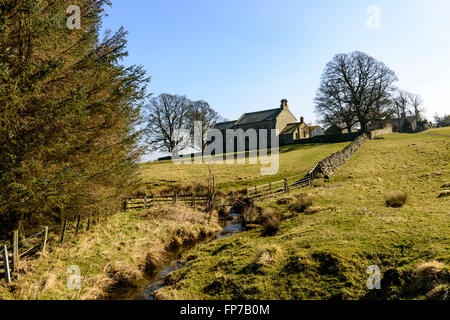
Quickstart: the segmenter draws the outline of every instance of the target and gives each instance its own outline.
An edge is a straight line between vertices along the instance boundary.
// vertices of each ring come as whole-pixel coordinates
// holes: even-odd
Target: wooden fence
[[[312,185],[311,184],[311,177],[308,175],[305,176],[301,175],[293,176],[280,180],[274,182],[270,182],[266,184],[253,187],[247,189],[247,198],[257,198],[269,196],[288,192],[291,190]]]
[[[98,224],[100,221],[100,216],[83,218],[79,216],[75,218],[64,220],[61,223],[51,227],[44,226],[42,230],[28,237],[22,237],[23,239],[19,241],[19,231],[14,231],[12,236],[11,245],[7,245],[5,244],[0,247],[0,279],[3,278],[9,283],[12,279],[13,273],[17,270],[21,259],[28,256],[32,256],[39,253],[43,254],[49,249],[49,245],[55,245],[63,243],[68,238],[73,237],[77,237],[81,231],[86,231],[90,230],[92,224]]]
[[[139,196],[131,197],[124,199],[122,207],[123,211],[130,209],[147,208],[156,205],[156,204],[173,203],[181,202],[193,206],[201,206],[207,204],[209,200],[210,202],[211,196],[209,195],[183,194],[181,195],[175,193],[172,195],[167,195]]]

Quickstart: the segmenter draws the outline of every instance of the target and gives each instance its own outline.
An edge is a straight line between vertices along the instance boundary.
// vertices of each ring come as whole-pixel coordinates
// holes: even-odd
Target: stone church
[[[279,108],[271,109],[255,112],[245,113],[237,120],[217,123],[214,128],[222,131],[222,132],[225,137],[226,130],[230,129],[234,130],[241,129],[245,131],[249,129],[254,129],[258,131],[260,129],[267,129],[270,135],[270,129],[277,129],[280,140],[280,144],[288,144],[295,140],[309,138],[309,128],[302,117],[299,123],[296,118],[289,109],[288,103],[287,99],[283,99]]]

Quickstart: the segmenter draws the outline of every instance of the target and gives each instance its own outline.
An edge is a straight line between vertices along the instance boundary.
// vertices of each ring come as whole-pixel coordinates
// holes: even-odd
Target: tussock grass
[[[395,191],[385,196],[385,201],[387,206],[389,207],[396,208],[400,208],[404,206],[406,202],[408,197],[406,192],[400,191]]]
[[[304,212],[313,205],[313,200],[311,196],[304,194],[300,194],[295,201],[290,205],[289,210],[299,213],[303,213]]]
[[[261,237],[261,228],[256,228],[234,236],[202,245],[195,250],[195,262],[174,273],[177,282],[157,291],[159,296],[166,299],[300,299],[443,299],[448,296],[448,282],[436,286],[428,292],[410,291],[411,282],[416,282],[414,274],[424,280],[425,271],[415,272],[423,261],[436,261],[450,265],[448,222],[448,198],[436,199],[436,193],[442,185],[450,181],[450,139],[423,134],[389,134],[382,140],[369,141],[322,186],[290,192],[295,196],[305,191],[315,198],[313,206],[325,209],[314,214],[295,214],[289,219],[282,219],[280,231],[270,237]],[[408,204],[398,209],[387,208],[383,197],[392,190],[402,190],[408,194]],[[366,271],[369,265],[379,265],[383,276],[381,290],[368,290],[366,286],[368,275]],[[268,199],[257,205],[272,208],[284,217],[288,214],[286,204],[277,204],[277,199]],[[272,259],[263,250],[274,245],[280,248],[281,253]]]
[[[272,236],[276,234],[280,229],[281,218],[280,213],[271,208],[266,208],[262,210],[261,219],[261,223],[263,227],[262,235],[265,236]]]
[[[437,197],[438,198],[449,197],[450,195],[450,190],[443,190],[445,191],[441,191]]]
[[[289,195],[289,196],[282,197],[277,200],[276,203],[279,205],[289,205],[293,203],[296,199],[294,196]]]
[[[417,289],[421,292],[425,293],[429,292],[437,287],[437,286],[445,284],[450,285],[450,268],[445,264],[441,262],[435,261],[426,262],[419,264],[415,271],[413,275],[414,279],[414,284]]]

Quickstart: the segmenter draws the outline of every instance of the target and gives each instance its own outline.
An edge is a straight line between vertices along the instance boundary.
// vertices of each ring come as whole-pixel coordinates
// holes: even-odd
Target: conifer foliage
[[[149,80],[140,66],[123,67],[120,62],[126,54],[126,32],[122,29],[101,35],[100,31],[105,6],[111,4],[106,0],[0,0],[0,234],[5,234],[14,228],[25,229],[52,223],[71,217],[104,214],[120,206],[120,199],[137,184],[136,163],[141,151],[138,146],[140,132],[135,129],[140,121],[140,109],[145,97],[146,86]],[[68,16],[67,9],[70,5],[77,5],[81,10],[81,29],[70,29],[67,25]]]

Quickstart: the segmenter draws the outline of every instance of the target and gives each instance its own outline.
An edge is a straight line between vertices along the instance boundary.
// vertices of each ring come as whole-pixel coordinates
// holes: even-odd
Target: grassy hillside
[[[446,135],[450,135],[450,127],[445,127],[441,128],[435,128],[427,130],[423,132],[421,133],[423,134],[433,134]]]
[[[113,215],[106,222],[93,226],[91,230],[84,232],[77,238],[68,239],[64,244],[54,247],[50,247],[50,252],[43,256],[21,261],[19,277],[10,285],[5,285],[4,280],[0,281],[0,299],[59,299],[105,299],[121,290],[126,290],[133,286],[144,278],[146,274],[151,273],[166,257],[170,251],[184,244],[190,244],[219,232],[220,228],[214,217],[210,223],[208,214],[178,205],[169,207],[163,206],[154,207],[148,211],[131,211]],[[79,266],[81,273],[81,290],[69,290],[67,286],[67,280],[70,275],[66,273],[68,267],[73,265]]]
[[[169,275],[169,286],[157,291],[160,299],[229,299],[233,298],[254,299],[350,299],[373,298],[401,299],[406,298],[448,298],[450,278],[450,197],[437,197],[445,188],[440,187],[450,182],[450,138],[421,134],[391,134],[380,140],[369,141],[342,167],[331,177],[331,181],[315,188],[304,189],[313,199],[313,209],[306,214],[290,212],[289,205],[277,204],[276,199],[268,200],[260,204],[286,216],[294,214],[293,218],[283,221],[279,232],[272,237],[263,236],[260,227],[226,239],[222,239],[199,247],[187,257],[187,267]],[[365,272],[370,265],[379,265],[383,277],[381,290],[368,290],[365,284],[369,275]],[[405,191],[409,197],[402,208],[387,208],[385,201],[386,195],[394,191]]]
[[[305,173],[313,167],[315,163],[332,154],[344,148],[349,142],[344,143],[324,144],[311,144],[284,146],[280,148],[280,162],[278,174],[271,176],[262,176],[260,170],[262,164],[249,164],[248,156],[246,164],[211,164],[211,170],[216,182],[218,189],[226,191],[264,183],[284,178],[288,176],[296,175]],[[209,174],[209,164],[183,164],[177,165],[170,161],[159,161],[141,165],[141,174],[143,181],[149,183],[149,189],[156,189],[180,183],[190,182],[191,183],[207,183],[207,179]]]

